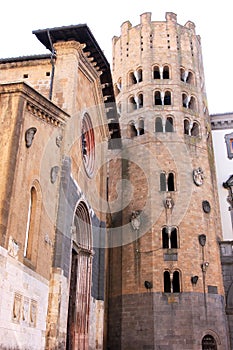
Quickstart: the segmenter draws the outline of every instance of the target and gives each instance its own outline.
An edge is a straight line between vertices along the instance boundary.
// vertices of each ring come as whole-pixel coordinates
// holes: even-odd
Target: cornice
[[[228,113],[216,114],[210,115],[211,127],[212,130],[217,130],[232,129],[233,127],[233,112]]]
[[[31,113],[34,116],[42,121],[47,123],[55,127],[61,127],[66,124],[67,119],[69,118],[69,114],[68,114],[57,106],[51,101],[47,99],[47,98],[40,94],[31,87],[24,82],[16,82],[10,83],[0,84],[0,94],[13,94],[18,96],[22,95],[26,102],[26,107],[27,111]]]
[[[26,106],[27,110],[34,116],[38,119],[39,119],[55,127],[61,127],[65,124],[63,120],[57,115],[56,116],[52,113],[50,113],[50,111],[43,110],[45,109],[40,106],[35,104],[28,101],[27,100]]]

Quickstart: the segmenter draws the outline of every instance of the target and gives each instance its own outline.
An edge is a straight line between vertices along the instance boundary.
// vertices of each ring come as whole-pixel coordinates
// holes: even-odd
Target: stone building
[[[219,246],[222,236],[217,190],[210,120],[207,104],[200,35],[196,35],[194,23],[189,21],[184,25],[177,24],[176,14],[167,12],[165,21],[158,22],[151,21],[151,13],[145,13],[141,15],[139,24],[133,27],[128,20],[122,24],[120,37],[113,37],[113,64],[112,69],[114,88],[122,138],[122,156],[120,161],[113,157],[114,169],[109,176],[111,186],[109,195],[110,203],[115,203],[117,196],[115,189],[119,178],[122,178],[122,209],[120,213],[112,211],[112,247],[110,252],[109,305],[109,318],[108,341],[109,349],[170,349],[194,350],[205,349],[230,349],[227,320],[225,312],[225,300]],[[115,230],[119,236],[117,242]]]
[[[0,116],[1,120],[0,141],[0,271],[1,275],[0,296],[0,349],[38,350],[75,349],[137,350],[154,349],[204,350],[209,349],[228,350],[230,346],[227,318],[219,246],[223,240],[218,200],[210,120],[207,106],[200,37],[196,35],[194,23],[178,24],[175,13],[167,12],[165,21],[152,22],[150,13],[141,14],[141,23],[134,27],[128,21],[122,24],[120,37],[113,37],[113,57],[112,70],[88,26],[83,24],[64,27],[36,30],[32,33],[49,50],[47,54],[0,59]]]
[[[222,113],[210,115],[211,125],[216,168],[217,187],[220,209],[222,227],[223,239],[220,243],[220,247],[222,268],[224,286],[226,298],[226,313],[228,318],[231,344],[231,348],[233,348],[233,248],[233,200],[233,168],[232,164],[233,158],[233,150],[232,146],[233,138],[233,113]]]
[[[44,55],[3,59],[0,60],[0,114],[1,120],[0,143],[1,147],[0,176],[1,180],[0,191],[0,269],[1,273],[0,304],[0,349],[102,349],[104,339],[105,285],[105,261],[106,257],[104,243],[106,228],[105,208],[106,204],[106,173],[105,154],[108,148],[114,147],[114,137],[119,136],[113,105],[114,97],[109,64],[87,25],[79,25],[34,31],[35,35],[50,52]]]

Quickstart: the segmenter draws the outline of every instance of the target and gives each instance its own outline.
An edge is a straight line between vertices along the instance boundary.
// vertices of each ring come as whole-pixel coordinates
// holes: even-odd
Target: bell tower
[[[167,11],[165,21],[151,21],[151,13],[145,13],[140,16],[140,24],[133,27],[128,20],[122,24],[120,37],[113,37],[113,79],[122,137],[122,153],[110,162],[109,187],[109,197],[112,214],[112,246],[109,256],[110,275],[109,280],[109,297],[108,348],[112,350],[176,349],[185,350],[214,349],[229,350],[219,247],[221,238],[220,217],[216,193],[216,183],[210,123],[207,104],[200,35],[196,35],[194,22],[189,21],[184,25],[177,24],[177,15]],[[121,183],[120,210],[116,211],[113,204],[117,197],[117,184]]]

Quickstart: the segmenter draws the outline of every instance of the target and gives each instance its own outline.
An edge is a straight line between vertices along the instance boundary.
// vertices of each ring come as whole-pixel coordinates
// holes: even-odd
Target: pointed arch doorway
[[[75,212],[73,223],[73,241],[72,256],[70,280],[69,303],[67,326],[67,331],[66,350],[88,350],[89,313],[90,305],[91,284],[92,264],[92,258],[93,254],[92,247],[92,235],[91,224],[88,210],[86,205],[84,202],[80,202]]]

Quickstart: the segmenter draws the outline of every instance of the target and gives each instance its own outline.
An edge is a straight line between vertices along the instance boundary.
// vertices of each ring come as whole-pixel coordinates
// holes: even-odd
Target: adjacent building
[[[233,233],[232,229],[233,209],[233,162],[232,164],[233,156],[233,150],[232,146],[233,138],[233,113],[223,113],[211,115],[211,125],[216,168],[217,182],[217,189],[220,206],[221,220],[223,236],[223,241],[220,242],[220,246],[222,269],[226,299],[226,311],[228,319],[232,348],[233,346],[233,303],[232,305],[233,297]]]

